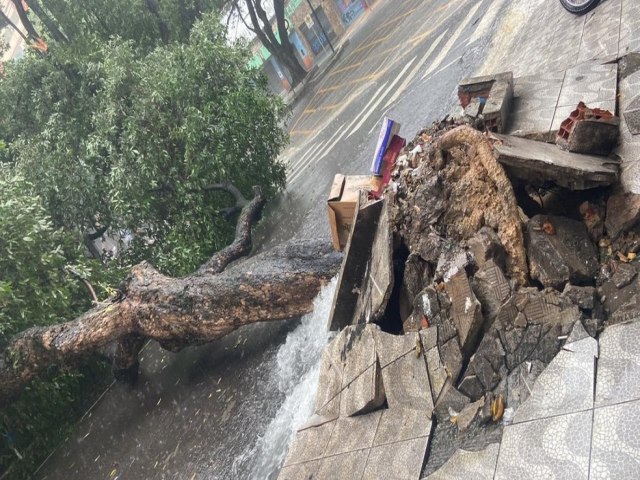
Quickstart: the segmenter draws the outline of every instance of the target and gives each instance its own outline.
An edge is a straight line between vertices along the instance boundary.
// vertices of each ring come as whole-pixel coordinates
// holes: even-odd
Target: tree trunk
[[[13,338],[0,356],[0,406],[20,393],[36,375],[52,365],[64,366],[115,341],[119,342],[114,360],[114,370],[119,378],[135,376],[137,371],[138,353],[144,340],[149,339],[159,341],[162,347],[174,351],[189,345],[197,345],[219,339],[240,327],[252,323],[296,318],[312,310],[313,301],[319,290],[338,271],[340,256],[325,242],[291,243],[285,244],[226,269],[228,263],[251,250],[250,226],[260,215],[265,202],[261,192],[257,188],[255,198],[245,206],[240,216],[236,242],[212,257],[202,270],[183,278],[169,278],[144,262],[134,267],[121,289],[118,296],[98,305],[74,320],[54,326],[31,328]]]
[[[10,18],[6,15],[2,9],[0,9],[0,14],[9,27],[10,26],[22,37],[25,42],[28,42],[28,37],[20,30],[18,26],[13,23]]]
[[[51,36],[53,40],[59,43],[66,43],[69,41],[65,34],[62,32],[56,24],[56,22],[49,13],[42,8],[38,1],[34,0],[29,0],[29,6],[45,27]]]
[[[289,40],[285,25],[284,12],[284,5],[281,0],[274,0],[274,4],[276,13],[276,19],[279,31],[279,40],[275,35],[266,13],[262,7],[259,0],[245,0],[252,26],[250,28],[265,47],[290,73],[292,81],[292,86],[296,86],[306,77],[307,73],[296,57],[294,48]],[[243,18],[239,8],[237,9],[241,18]],[[281,8],[278,7],[282,3]]]
[[[40,36],[31,22],[28,17],[27,14],[23,8],[22,1],[20,0],[11,0],[17,11],[18,15],[30,38],[34,41],[40,39]]]

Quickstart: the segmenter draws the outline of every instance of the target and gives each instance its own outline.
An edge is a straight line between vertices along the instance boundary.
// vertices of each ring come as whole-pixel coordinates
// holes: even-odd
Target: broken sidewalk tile
[[[615,160],[599,156],[578,154],[560,150],[557,146],[541,142],[519,138],[514,136],[496,135],[500,142],[493,143],[498,160],[513,177],[521,179],[533,184],[541,184],[552,182],[560,186],[575,190],[582,190],[602,186],[611,185],[617,181],[619,173],[619,163]]]
[[[370,412],[379,408],[384,405],[386,398],[383,384],[380,366],[377,362],[368,368],[354,380],[345,387],[340,394],[340,417],[346,417],[358,415]]]
[[[634,400],[640,398],[640,317],[637,309],[634,317],[629,317],[628,322],[606,327],[599,339],[599,348],[598,373],[596,384],[595,406],[599,407]]]
[[[546,287],[551,287],[562,290],[567,283],[578,284],[592,282],[599,268],[596,248],[589,236],[585,225],[581,222],[562,217],[537,215],[528,222],[526,230],[525,240],[528,250],[530,272],[531,278],[537,280]]]
[[[426,351],[425,356],[430,382],[432,397],[435,403],[440,397],[448,379],[447,373],[441,361],[439,351],[437,346],[434,347]]]
[[[470,399],[453,386],[450,380],[448,378],[444,385],[435,407],[434,412],[439,422],[449,421],[450,417],[450,409],[458,412],[464,409],[464,407],[470,403]]]
[[[432,420],[422,411],[413,409],[401,408],[384,409],[373,442],[373,447],[388,444],[393,444],[397,442],[422,437],[429,436],[432,428]]]
[[[375,347],[378,357],[380,366],[383,368],[394,361],[408,353],[416,350],[416,344],[421,341],[418,332],[410,332],[403,335],[394,335],[384,332],[379,329],[374,329],[373,334],[375,343]]]
[[[571,152],[598,155],[609,155],[617,143],[620,120],[609,111],[597,108],[589,108],[583,102],[579,102],[576,109],[562,122],[556,136],[556,144],[565,150]]]
[[[508,480],[528,478],[533,479],[545,479],[550,478],[580,480],[588,480],[592,411],[581,412],[505,426],[498,458],[495,480]]]
[[[382,411],[376,411],[369,414],[352,417],[339,418],[336,422],[330,438],[326,446],[325,456],[330,456],[353,451],[370,448],[373,444],[374,437],[381,417]]]
[[[459,84],[458,93],[461,105],[465,110],[465,115],[473,118],[477,118],[482,115],[487,129],[494,132],[503,132],[507,125],[513,99],[513,72],[506,72],[488,76],[466,79]]]
[[[355,216],[344,254],[328,322],[328,331],[338,331],[351,324],[359,297],[359,292],[365,273],[372,246],[372,240],[375,234],[379,217],[382,210],[382,201],[367,202],[365,194],[361,193],[358,199]]]
[[[532,420],[582,411],[593,408],[593,396],[595,380],[595,358],[592,352],[585,353],[578,351],[561,350],[538,377],[533,386],[531,395],[518,409],[515,414],[514,423],[519,423]],[[589,339],[593,341],[597,343],[596,339]]]
[[[525,361],[521,363],[513,370],[509,374],[507,378],[507,403],[511,409],[517,410],[519,406],[527,400],[531,394],[535,382],[538,377],[545,369],[545,364],[536,359],[532,361]]]
[[[477,401],[473,403],[468,404],[460,411],[456,417],[456,424],[460,432],[465,432],[469,427],[475,418],[479,411],[483,406],[485,402],[485,398],[483,397]]]
[[[469,248],[472,254],[478,268],[482,268],[487,262],[492,261],[501,268],[504,269],[506,261],[506,255],[504,249],[496,232],[490,227],[484,226],[471,238],[467,242]]]
[[[383,382],[389,408],[410,408],[419,410],[430,417],[433,410],[433,402],[429,377],[425,360],[421,354],[417,356],[411,352],[394,361],[382,369]]]
[[[345,338],[341,353],[341,358],[344,368],[343,372],[342,387],[344,389],[359,376],[368,369],[376,364],[377,358],[374,336],[373,331],[378,329],[379,327],[370,324],[368,325],[356,325],[345,328]]]
[[[323,415],[334,415],[339,413],[340,403],[339,395],[342,389],[342,383],[344,367],[342,359],[342,352],[347,332],[345,329],[333,339],[330,342],[325,348],[321,357],[319,377],[314,411],[318,414]]]
[[[438,470],[426,478],[426,480],[493,480],[494,476],[500,447],[500,443],[492,443],[483,450],[477,451],[468,451],[460,449],[456,451],[452,457]]]
[[[461,348],[465,354],[469,354],[480,331],[484,322],[480,304],[472,290],[466,271],[463,269],[455,274],[447,281],[445,281],[445,289],[451,301],[453,321],[457,330]]]
[[[590,338],[589,334],[586,330],[581,320],[577,320],[574,324],[571,333],[568,337],[566,341],[567,344],[588,338]]]
[[[460,373],[463,363],[463,358],[458,339],[454,337],[440,347],[439,348],[440,357],[447,373],[447,376],[455,380]]]
[[[356,301],[356,305],[353,316],[352,324],[376,322],[383,316],[394,285],[393,252],[389,201],[384,199],[372,243],[370,255],[366,262],[366,268],[360,288],[360,293]]]
[[[631,283],[636,277],[638,273],[638,269],[635,265],[624,263],[615,263],[615,271],[612,276],[611,279],[616,288],[621,289],[631,284]]]
[[[493,260],[489,260],[477,271],[472,280],[472,286],[473,290],[481,304],[483,313],[487,321],[491,321],[496,317],[502,306],[509,297],[511,293],[511,288],[502,270]]]
[[[284,463],[284,467],[319,459],[325,455],[325,451],[338,420],[316,427],[310,428],[297,432],[293,441],[290,445],[288,453]]]
[[[425,436],[396,443],[392,447],[385,445],[371,448],[362,480],[369,480],[388,479],[401,480],[411,480],[418,479],[420,475],[429,443],[429,436]],[[344,477],[335,477],[338,478],[358,478],[351,475]]]
[[[591,310],[595,307],[596,301],[596,291],[594,287],[586,286],[583,287],[567,284],[563,290],[562,295],[570,300],[582,310]]]
[[[607,206],[605,224],[609,237],[614,240],[622,233],[630,229],[639,223],[640,219],[640,196],[632,193],[616,192],[609,197],[607,202]]]

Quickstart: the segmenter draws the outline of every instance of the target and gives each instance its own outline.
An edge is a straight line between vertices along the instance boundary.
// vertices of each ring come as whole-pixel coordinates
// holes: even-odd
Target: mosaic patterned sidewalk
[[[516,411],[513,424],[506,426],[501,443],[491,445],[481,452],[459,451],[435,473],[428,477],[430,480],[507,479],[529,480],[567,479],[614,480],[637,479],[640,471],[640,436],[639,432],[640,412],[640,319],[608,327],[597,341],[580,331],[561,351],[538,378],[529,397]]]

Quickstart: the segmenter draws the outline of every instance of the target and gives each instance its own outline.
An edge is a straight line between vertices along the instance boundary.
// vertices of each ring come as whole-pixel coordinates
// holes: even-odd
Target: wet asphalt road
[[[473,74],[480,65],[506,0],[379,0],[339,58],[300,98],[289,126],[292,142],[281,158],[289,165],[289,187],[279,198],[272,201],[255,237],[258,250],[295,237],[329,238],[325,198],[335,173],[367,174],[381,118],[385,114],[402,123],[401,135],[409,139],[422,127],[452,111],[457,103],[455,94],[458,81]],[[55,480],[109,479],[114,468],[123,479],[218,479],[247,478],[242,467],[234,471],[233,462],[263,432],[285,396],[270,389],[268,379],[278,347],[295,324],[253,325],[212,344],[174,354],[161,351],[153,344],[146,350],[142,363],[142,381],[134,388],[116,384],[102,398],[68,441],[61,445],[39,472],[37,478]]]

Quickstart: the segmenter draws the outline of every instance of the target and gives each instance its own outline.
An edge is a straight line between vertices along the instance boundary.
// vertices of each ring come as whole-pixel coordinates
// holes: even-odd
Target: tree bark
[[[41,38],[33,25],[29,19],[26,12],[23,8],[22,1],[20,0],[11,0],[17,11],[19,17],[29,36],[33,41],[37,41]]]
[[[22,37],[25,42],[28,42],[28,37],[21,31],[17,25],[15,25],[8,16],[4,14],[4,10],[3,12],[1,8],[0,10],[0,14],[7,24],[8,25],[10,26]]]
[[[60,30],[52,16],[46,11],[45,11],[37,0],[29,0],[29,5],[33,12],[40,20],[47,30],[51,36],[53,40],[59,43],[66,43],[69,41],[65,34]]]
[[[250,226],[260,215],[265,202],[258,188],[254,199],[246,205],[241,214],[234,243],[217,254],[198,272],[183,278],[169,278],[145,262],[135,266],[121,288],[118,296],[98,305],[77,318],[64,324],[28,329],[11,340],[0,357],[0,406],[11,400],[23,390],[34,377],[52,365],[70,366],[79,358],[102,348],[115,341],[119,342],[114,360],[114,372],[121,378],[134,376],[137,371],[138,353],[144,341],[149,339],[158,341],[163,347],[174,351],[189,345],[197,345],[219,339],[242,326],[257,322],[285,320],[298,317],[312,310],[313,301],[319,290],[337,271],[341,257],[326,242],[288,243],[225,269],[228,263],[251,250]]]

